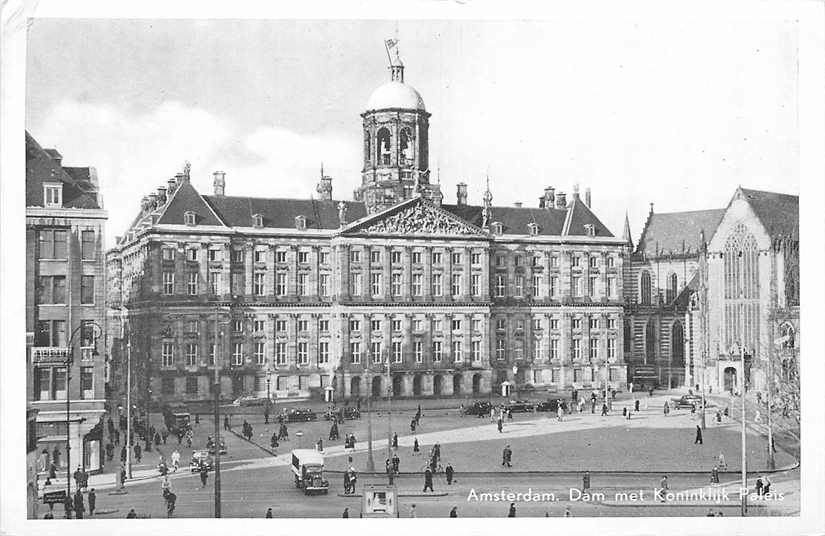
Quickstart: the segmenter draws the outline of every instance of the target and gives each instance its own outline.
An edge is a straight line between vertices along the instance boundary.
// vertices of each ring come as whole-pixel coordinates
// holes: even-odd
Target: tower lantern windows
[[[391,137],[390,132],[386,127],[382,127],[378,132],[377,137],[377,160],[380,165],[391,165]]]

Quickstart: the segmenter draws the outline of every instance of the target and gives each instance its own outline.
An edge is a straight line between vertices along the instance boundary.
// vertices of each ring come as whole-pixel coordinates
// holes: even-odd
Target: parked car
[[[332,420],[333,413],[337,417],[343,417],[343,419],[347,419],[351,420],[360,418],[360,412],[357,408],[353,407],[346,406],[342,408],[338,408],[331,412],[327,410],[324,414],[325,420]]]
[[[206,445],[208,453],[214,455],[215,453],[215,447],[214,440],[209,440]],[[219,441],[220,449],[220,454],[226,454],[227,450],[224,438],[222,436]]]
[[[258,397],[251,395],[246,395],[235,399],[232,403],[233,406],[264,406],[268,400],[264,397]]]
[[[702,397],[698,395],[692,395],[684,395],[679,398],[673,398],[672,400],[673,404],[677,409],[682,408],[692,408],[695,404],[697,408],[700,408],[702,403]],[[706,400],[706,407],[710,407],[712,405]]]
[[[514,413],[525,412],[533,412],[535,408],[534,404],[526,400],[511,400],[509,404],[505,408],[509,410]]]
[[[213,470],[213,462],[212,457],[207,450],[197,450],[193,451],[190,463],[190,472],[198,472],[204,463],[209,471]]]
[[[481,401],[475,401],[474,403],[464,408],[464,414],[469,415],[489,415],[492,408],[492,406],[489,402]]]
[[[305,408],[292,408],[288,410],[287,409],[285,418],[287,422],[304,422],[317,420],[317,414],[313,411],[309,409]]]
[[[566,412],[568,411],[568,405],[566,401],[552,398],[545,401],[538,403],[535,407],[535,411],[540,412],[557,412],[558,410],[559,402],[561,402],[562,409]]]

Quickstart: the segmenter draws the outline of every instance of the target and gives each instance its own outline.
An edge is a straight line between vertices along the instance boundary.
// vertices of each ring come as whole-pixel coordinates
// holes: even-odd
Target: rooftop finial
[[[389,69],[391,73],[391,80],[403,83],[404,81],[404,66],[401,60],[398,45],[399,41],[397,35],[397,29],[396,32],[396,38],[385,40],[385,47],[388,55],[389,65]]]
[[[323,163],[321,160],[320,169],[320,176],[323,180],[324,176],[324,168]]]
[[[183,173],[188,180],[190,176],[191,164],[187,159],[184,164]]]

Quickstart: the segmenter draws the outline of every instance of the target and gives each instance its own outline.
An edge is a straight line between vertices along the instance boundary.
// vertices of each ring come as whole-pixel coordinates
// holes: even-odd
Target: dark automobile
[[[210,438],[206,444],[206,449],[210,455],[214,455],[216,451],[215,450],[215,445],[214,440]],[[220,447],[220,454],[226,454],[227,450],[224,438],[221,436],[219,445]]]
[[[310,421],[317,420],[317,414],[313,411],[309,409],[305,408],[293,408],[286,411],[285,418],[287,422],[305,422]]]
[[[467,415],[477,415],[481,416],[485,415],[489,415],[492,408],[492,405],[488,402],[481,401],[477,401],[472,404],[464,408],[463,412]]]
[[[190,465],[190,472],[196,472],[200,471],[202,465],[205,465],[210,472],[213,468],[213,459],[211,455],[205,450],[195,450],[192,454]]]
[[[566,401],[557,399],[549,399],[538,403],[535,407],[535,411],[540,412],[557,412],[558,410],[559,402],[561,402],[561,406],[563,411],[568,412],[568,405]]]
[[[331,420],[333,415],[346,419],[352,420],[360,418],[360,412],[357,408],[353,407],[345,406],[347,407],[335,409],[333,412],[327,411],[325,412],[324,417],[327,420]]]
[[[528,401],[524,400],[511,400],[509,404],[505,408],[514,413],[525,412],[533,412],[535,408],[534,404]]]
[[[702,403],[702,397],[698,395],[684,395],[679,398],[673,398],[672,402],[675,408],[692,408],[695,404],[697,408],[700,408]],[[712,406],[706,400],[706,407]]]

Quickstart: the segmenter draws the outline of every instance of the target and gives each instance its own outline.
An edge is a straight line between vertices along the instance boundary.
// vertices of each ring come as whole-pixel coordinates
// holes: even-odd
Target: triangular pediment
[[[483,237],[487,235],[484,230],[446,211],[422,198],[415,198],[401,203],[381,212],[366,217],[349,225],[341,234],[347,235],[356,234],[364,234],[390,236],[444,236]]]

